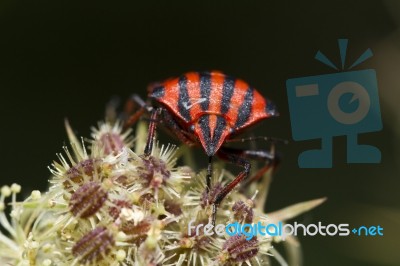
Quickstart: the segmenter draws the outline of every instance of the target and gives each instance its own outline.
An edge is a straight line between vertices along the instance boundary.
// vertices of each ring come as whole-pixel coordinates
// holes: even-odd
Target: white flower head
[[[0,187],[0,265],[139,265],[264,265],[274,255],[284,266],[284,259],[271,246],[276,239],[264,237],[253,237],[249,241],[240,236],[217,235],[207,236],[202,229],[197,235],[188,231],[188,224],[193,220],[195,225],[209,223],[214,197],[235,177],[220,165],[214,165],[212,186],[207,194],[206,187],[206,171],[201,171],[196,176],[190,166],[178,166],[177,148],[173,145],[161,145],[156,142],[149,156],[144,156],[142,152],[147,133],[143,122],[139,122],[135,142],[130,129],[124,131],[120,122],[100,122],[97,128],[92,128],[92,141],[79,140],[66,120],[66,127],[70,148],[64,147],[64,154],[57,154],[58,159],[50,167],[51,175],[48,192],[33,191],[25,200],[18,202],[15,196],[22,190],[18,184]],[[231,192],[218,207],[217,223],[226,224],[233,222],[253,224],[264,219],[263,205],[266,193],[256,193],[261,189],[268,190],[270,171],[263,180],[255,185],[250,184],[250,195],[244,195],[239,188]],[[267,215],[275,221],[283,221],[320,204],[320,200],[297,205]]]

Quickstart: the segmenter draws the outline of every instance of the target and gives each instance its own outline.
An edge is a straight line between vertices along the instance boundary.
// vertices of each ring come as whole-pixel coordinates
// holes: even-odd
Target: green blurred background
[[[291,135],[285,84],[288,78],[333,73],[332,69],[313,59],[316,51],[320,49],[335,62],[339,62],[337,38],[349,38],[348,62],[353,62],[367,47],[372,49],[374,56],[356,69],[374,68],[377,72],[382,115],[384,126],[383,131],[360,136],[360,141],[377,146],[382,152],[382,163],[374,165],[346,165],[345,137],[334,138],[334,167],[330,169],[298,169],[297,156],[301,151],[318,146],[320,141],[293,142],[280,149],[284,155],[282,164],[274,179],[268,201],[268,212],[297,202],[327,196],[328,202],[295,220],[299,222],[348,223],[352,225],[380,225],[384,227],[384,237],[300,237],[304,252],[304,265],[400,265],[400,192],[399,150],[400,118],[400,35],[397,30],[400,20],[400,5],[395,1],[202,1],[166,3],[129,1],[125,2],[21,1],[1,0],[0,5],[0,111],[2,120],[0,134],[0,184],[21,183],[25,192],[35,189],[45,190],[49,173],[47,167],[66,142],[63,121],[66,116],[80,136],[90,136],[89,127],[103,118],[105,104],[114,94],[124,99],[134,92],[144,96],[146,84],[191,70],[203,70],[216,69],[246,80],[277,104],[282,117],[264,123],[254,131],[254,135],[265,135],[291,139]]]

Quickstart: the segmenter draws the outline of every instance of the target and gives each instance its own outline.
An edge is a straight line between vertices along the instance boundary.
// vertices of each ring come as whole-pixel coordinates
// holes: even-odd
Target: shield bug
[[[236,135],[265,119],[279,115],[274,104],[269,100],[265,98],[256,90],[243,81],[226,75],[220,72],[213,71],[211,72],[190,72],[176,78],[172,78],[160,83],[150,86],[148,96],[153,104],[147,104],[136,95],[133,95],[131,101],[141,106],[141,109],[126,120],[126,126],[130,126],[146,111],[150,112],[149,132],[143,156],[150,156],[153,144],[156,124],[161,121],[165,128],[186,144],[192,146],[197,145],[201,147],[209,158],[207,177],[207,193],[211,187],[212,165],[212,157],[217,156],[244,168],[236,177],[236,178],[219,191],[211,201],[212,207],[212,221],[215,225],[216,211],[218,206],[227,194],[238,184],[249,175],[251,166],[249,159],[259,159],[265,161],[266,165],[254,176],[259,177],[272,165],[276,162],[274,151],[260,150],[246,150],[229,148],[224,145],[230,142],[260,139],[275,140],[265,137],[260,137],[244,139],[234,139]]]

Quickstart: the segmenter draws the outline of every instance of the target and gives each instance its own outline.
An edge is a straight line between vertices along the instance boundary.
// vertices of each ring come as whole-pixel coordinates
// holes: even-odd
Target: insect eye
[[[195,128],[194,124],[193,126],[192,124],[189,128],[190,131],[193,132],[194,132]]]

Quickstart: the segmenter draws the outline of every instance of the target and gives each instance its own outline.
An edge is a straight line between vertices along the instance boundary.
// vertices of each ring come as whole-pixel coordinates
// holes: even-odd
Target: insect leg
[[[127,117],[124,124],[124,128],[127,128],[131,126],[142,116],[144,112],[148,111],[148,112],[152,110],[152,107],[148,106],[137,94],[133,94],[128,100],[125,105],[125,110],[124,112]],[[139,109],[134,112],[134,110],[138,105]]]
[[[240,156],[247,159],[252,160],[262,161],[265,165],[254,174],[251,178],[246,181],[249,182],[260,179],[266,171],[268,171],[271,167],[274,169],[278,166],[280,162],[280,158],[279,154],[276,154],[274,145],[272,145],[270,150],[253,150],[239,149],[223,147],[222,149],[225,153],[226,152]]]
[[[158,109],[153,109],[151,113],[149,126],[147,139],[144,151],[144,156],[148,157],[151,153],[153,147],[155,134],[157,121],[158,116],[160,115],[163,109],[161,108],[156,108]]]
[[[216,196],[213,201],[212,218],[213,225],[214,223],[215,225],[216,213],[218,207],[221,202],[226,196],[231,191],[242,181],[249,183],[255,180],[259,180],[271,167],[275,168],[280,162],[280,157],[275,154],[275,149],[273,144],[270,150],[252,150],[238,149],[223,147],[218,151],[217,155],[222,159],[237,165],[241,165],[244,169],[238,176],[221,190]],[[265,166],[260,169],[252,176],[248,180],[247,178],[250,172],[250,164],[249,160],[259,160],[265,162]]]
[[[226,196],[228,194],[244,179],[248,176],[250,172],[251,166],[250,162],[246,159],[236,154],[226,152],[220,149],[218,152],[218,156],[222,157],[221,158],[231,162],[231,163],[242,166],[245,169],[242,171],[237,175],[235,179],[228,184],[217,194],[213,200],[212,205],[212,224],[215,225],[217,208],[222,201]]]

